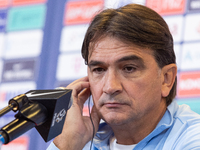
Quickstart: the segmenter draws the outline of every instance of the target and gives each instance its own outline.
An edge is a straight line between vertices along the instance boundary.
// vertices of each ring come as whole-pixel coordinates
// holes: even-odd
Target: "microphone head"
[[[40,134],[46,143],[61,133],[64,124],[67,111],[72,103],[71,94],[72,90],[68,89],[56,89],[54,90],[31,90],[26,93],[25,93],[29,100],[30,101],[39,103],[46,107],[48,114],[48,116],[47,121],[46,121],[42,124],[35,127]]]

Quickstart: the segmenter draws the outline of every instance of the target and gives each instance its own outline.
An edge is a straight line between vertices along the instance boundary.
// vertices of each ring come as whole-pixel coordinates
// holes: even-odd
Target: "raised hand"
[[[85,145],[88,142],[92,139],[93,135],[93,126],[89,117],[87,116],[83,116],[83,107],[85,102],[91,94],[90,90],[90,86],[89,82],[88,77],[84,77],[73,82],[66,87],[68,89],[72,89],[72,93],[73,103],[70,109],[68,110],[65,122],[62,133],[54,139],[54,144],[61,150],[81,150]],[[98,127],[100,120],[100,119],[97,113],[96,108],[94,105],[91,112],[91,116],[94,124],[96,134]]]

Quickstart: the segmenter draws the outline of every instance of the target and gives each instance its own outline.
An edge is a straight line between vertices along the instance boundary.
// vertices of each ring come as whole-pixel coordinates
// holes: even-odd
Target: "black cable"
[[[95,127],[91,116],[90,107],[90,96],[88,102],[88,107],[90,119],[93,127],[93,136],[91,141],[90,150],[92,149],[93,140],[95,133]]]

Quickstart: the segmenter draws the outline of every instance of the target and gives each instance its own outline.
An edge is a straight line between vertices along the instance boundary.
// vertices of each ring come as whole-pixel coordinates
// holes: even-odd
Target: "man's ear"
[[[162,97],[167,97],[169,95],[170,91],[172,88],[175,81],[175,80],[177,73],[177,68],[176,64],[171,64],[164,66],[162,69],[162,74],[163,78],[162,83]]]

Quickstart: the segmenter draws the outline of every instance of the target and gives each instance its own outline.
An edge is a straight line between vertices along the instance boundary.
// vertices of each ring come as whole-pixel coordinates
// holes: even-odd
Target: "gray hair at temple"
[[[147,48],[152,50],[156,61],[159,67],[161,68],[169,64],[176,63],[176,59],[173,47],[173,39],[168,27],[168,26],[162,17],[157,13],[151,9],[147,7],[137,4],[128,4],[128,5],[115,9],[106,9],[102,11],[94,17],[85,35],[82,47],[82,55],[85,60],[85,63],[88,64],[89,50],[90,43],[94,43],[106,36],[111,36],[116,38],[123,42],[139,46],[143,48]],[[169,105],[173,100],[176,95],[177,77],[169,94],[166,98],[166,104]]]

